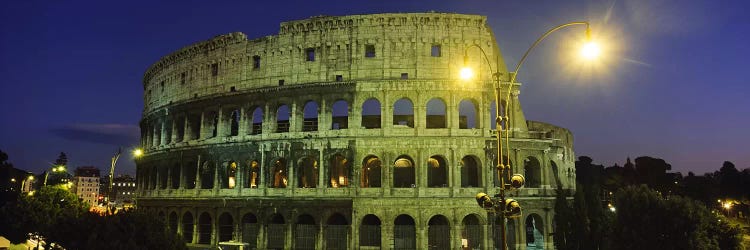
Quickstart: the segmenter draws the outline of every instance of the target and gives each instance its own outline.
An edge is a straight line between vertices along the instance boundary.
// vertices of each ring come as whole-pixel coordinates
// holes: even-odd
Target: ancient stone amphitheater
[[[491,73],[499,68],[501,85],[505,96],[509,76],[493,33],[484,16],[441,13],[398,13],[331,17],[323,16],[281,23],[278,35],[250,39],[240,32],[223,35],[182,48],[160,59],[146,70],[143,81],[145,106],[140,124],[145,155],[137,160],[138,208],[156,211],[191,247],[208,248],[228,242],[245,242],[250,249],[498,249],[497,220],[476,205],[474,197],[477,192],[497,193],[494,105],[495,82]],[[523,217],[508,220],[510,248],[551,248],[554,189],[559,185],[572,189],[574,155],[571,132],[563,128],[525,119],[518,99],[520,83],[512,86],[511,100],[501,100],[501,106],[510,105],[508,130],[512,148],[509,159],[514,172],[526,175],[526,187],[509,193],[523,205]],[[472,81],[461,81],[458,76],[466,50],[478,76]],[[480,46],[493,60],[485,60],[473,45]]]

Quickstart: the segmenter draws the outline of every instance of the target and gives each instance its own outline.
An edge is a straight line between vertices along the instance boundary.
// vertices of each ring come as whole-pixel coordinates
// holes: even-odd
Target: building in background
[[[114,178],[113,181],[112,194],[109,196],[112,201],[117,209],[124,209],[132,208],[134,203],[134,198],[136,190],[136,182],[135,178],[129,175],[121,175]]]
[[[100,188],[100,171],[98,168],[91,166],[85,166],[76,168],[73,178],[73,190],[76,195],[85,202],[91,205],[92,208],[98,205],[98,199]]]

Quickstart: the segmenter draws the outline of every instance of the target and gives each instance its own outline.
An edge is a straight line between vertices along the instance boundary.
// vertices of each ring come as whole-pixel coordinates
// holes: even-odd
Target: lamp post
[[[62,172],[66,171],[64,165],[53,165],[53,166],[50,170],[54,172]],[[44,187],[45,185],[46,187],[49,174],[49,170],[47,171],[45,171],[45,176],[43,184]]]
[[[23,180],[21,184],[21,188],[20,192],[23,193],[25,185],[25,183],[28,181],[26,180],[31,181],[35,180],[33,175],[29,175],[28,177]]]
[[[467,67],[468,61],[468,50],[473,47],[478,48],[492,72],[492,76],[495,83],[495,115],[497,150],[497,176],[500,181],[500,186],[499,193],[494,196],[499,199],[492,200],[486,193],[481,193],[477,194],[476,199],[480,207],[485,208],[488,212],[499,214],[501,222],[501,250],[507,250],[506,227],[506,218],[512,218],[521,216],[521,208],[519,203],[514,200],[505,198],[505,190],[523,187],[525,180],[523,176],[517,174],[510,176],[512,171],[509,160],[507,165],[503,163],[503,138],[502,133],[505,129],[505,148],[508,159],[510,159],[510,146],[509,141],[510,127],[509,111],[511,92],[518,73],[526,58],[535,47],[550,34],[565,27],[577,25],[585,25],[587,42],[582,49],[581,54],[584,58],[591,59],[597,57],[600,52],[599,46],[591,41],[590,26],[587,21],[565,23],[552,28],[541,35],[524,54],[516,66],[514,71],[510,76],[510,82],[508,83],[507,100],[508,104],[504,105],[503,117],[500,113],[501,77],[503,73],[497,68],[492,71],[492,65],[489,58],[484,50],[479,46],[475,44],[466,47],[464,55],[464,67],[460,72],[460,76],[465,79],[471,78],[473,75],[472,71]],[[510,183],[506,184],[506,177],[510,177]],[[503,121],[505,121],[505,127],[503,127]]]

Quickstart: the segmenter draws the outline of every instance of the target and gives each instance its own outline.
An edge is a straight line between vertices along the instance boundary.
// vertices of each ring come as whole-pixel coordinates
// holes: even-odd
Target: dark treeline
[[[740,228],[729,224],[723,215],[747,218],[750,195],[750,168],[740,171],[730,162],[725,162],[717,171],[698,176],[691,172],[684,176],[678,172],[671,172],[671,165],[661,159],[645,156],[636,158],[633,163],[629,158],[623,166],[616,165],[610,167],[594,164],[591,158],[583,156],[576,163],[576,188],[572,201],[565,198],[571,195],[567,190],[559,189],[556,205],[554,242],[557,248],[565,250],[570,249],[741,249]]]

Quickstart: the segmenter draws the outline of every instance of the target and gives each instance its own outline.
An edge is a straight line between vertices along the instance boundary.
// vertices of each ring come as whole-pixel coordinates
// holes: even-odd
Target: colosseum
[[[501,110],[508,104],[509,124],[501,124],[510,139],[510,156],[502,156],[515,172],[526,176],[526,186],[509,194],[523,206],[523,216],[508,220],[508,241],[511,249],[552,249],[552,225],[555,187],[574,189],[572,135],[567,129],[525,119],[519,100],[520,83],[509,83],[509,75],[493,33],[484,16],[446,13],[398,13],[342,16],[319,16],[281,23],[278,34],[252,39],[237,31],[190,45],[161,58],[147,69],[143,79],[144,105],[141,127],[141,143],[146,153],[137,160],[138,207],[162,215],[169,229],[183,237],[191,248],[205,249],[226,244],[246,244],[244,249],[499,249],[498,218],[477,206],[474,196],[479,192],[493,194],[499,191],[496,170],[495,87],[502,87]],[[478,75],[471,81],[460,80],[457,75],[466,62]],[[477,46],[487,53],[487,61]]]

